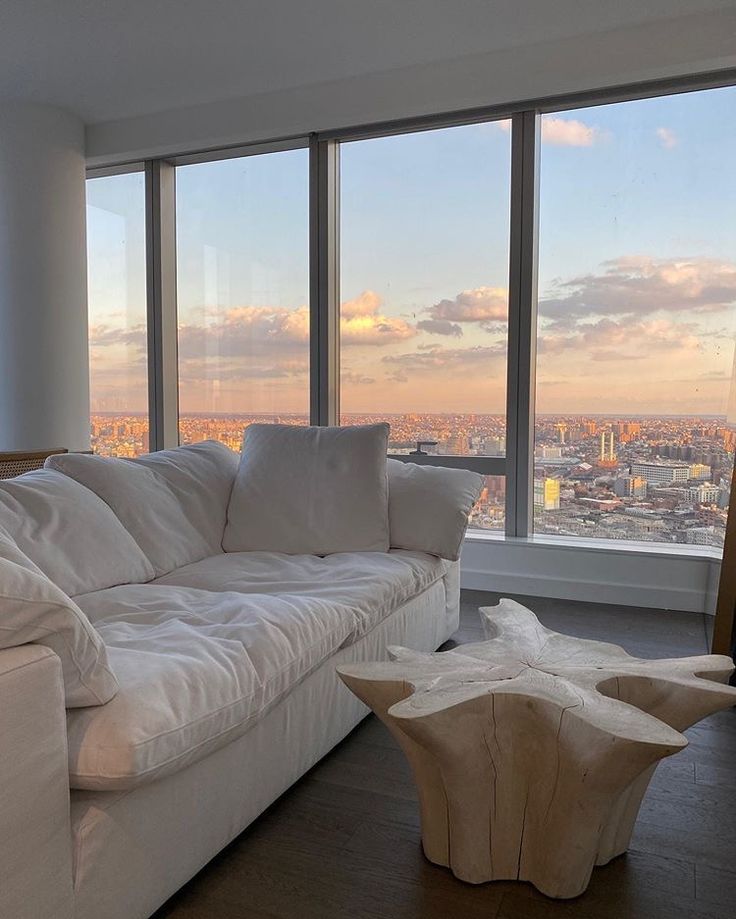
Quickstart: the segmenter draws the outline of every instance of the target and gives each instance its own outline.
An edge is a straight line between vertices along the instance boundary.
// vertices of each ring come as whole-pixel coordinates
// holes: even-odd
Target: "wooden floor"
[[[736,710],[713,716],[689,731],[690,746],[660,765],[645,799],[629,853],[595,872],[589,890],[575,901],[550,901],[527,884],[504,882],[471,887],[456,880],[448,870],[429,864],[421,855],[415,791],[405,761],[386,729],[372,715],[157,913],[155,919],[543,919],[680,919],[734,919],[736,915]],[[612,640],[640,656],[660,657],[706,652],[709,618],[691,614],[519,597],[551,628],[579,636]],[[497,595],[465,592],[458,642],[480,639],[477,606],[496,602]]]

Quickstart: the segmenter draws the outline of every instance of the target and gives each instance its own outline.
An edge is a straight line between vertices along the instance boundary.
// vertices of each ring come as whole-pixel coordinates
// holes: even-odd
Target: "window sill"
[[[511,547],[558,550],[563,549],[581,552],[612,553],[620,555],[632,554],[657,558],[676,558],[706,561],[721,564],[721,551],[714,547],[677,544],[677,545],[635,541],[561,537],[539,534],[528,537],[510,537],[499,531],[471,528],[466,532],[465,543],[503,543],[506,547]]]

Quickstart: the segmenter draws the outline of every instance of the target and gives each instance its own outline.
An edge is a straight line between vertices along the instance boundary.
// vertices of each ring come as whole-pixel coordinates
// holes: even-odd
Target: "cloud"
[[[587,355],[589,359],[600,362],[629,360],[652,359],[653,355],[667,353],[692,354],[701,350],[701,345],[696,324],[673,321],[668,318],[649,319],[637,322],[627,318],[623,319],[602,318],[594,322],[580,323],[574,331],[563,333],[541,332],[538,343],[538,352],[543,353],[558,353],[573,349]]]
[[[294,361],[280,360],[276,357],[269,360],[257,359],[244,361],[239,359],[219,359],[212,361],[205,357],[180,361],[179,376],[181,381],[189,384],[237,381],[241,380],[262,381],[290,380],[307,376],[309,369],[308,360]]]
[[[677,136],[673,130],[665,127],[656,128],[656,135],[662,147],[666,149],[672,149],[678,145],[679,141]]]
[[[558,280],[552,285],[551,296],[541,299],[539,305],[540,315],[563,326],[575,322],[580,317],[595,315],[644,315],[656,312],[714,312],[730,309],[736,300],[736,264],[705,257],[661,259],[639,256],[627,256],[602,263],[602,272],[580,276],[564,281]]]
[[[348,370],[342,369],[340,375],[341,383],[358,386],[368,385],[375,383],[375,378]]]
[[[445,319],[428,319],[417,322],[417,329],[433,334],[457,337],[461,337],[463,334],[462,327],[456,323],[451,322]]]
[[[600,129],[586,124],[580,120],[549,115],[544,115],[541,119],[541,136],[542,142],[557,146],[590,147],[606,136]],[[511,131],[511,120],[494,122],[500,129],[507,133]]]
[[[558,146],[591,147],[604,136],[600,130],[575,119],[568,119],[547,115],[542,117],[541,133],[542,141],[549,144]]]
[[[354,298],[342,303],[340,309],[342,318],[354,318],[360,316],[365,316],[376,315],[383,302],[379,294],[371,290],[366,290]]]
[[[184,357],[194,357],[207,353],[223,356],[248,356],[265,351],[287,352],[301,351],[308,346],[310,323],[308,305],[295,308],[241,306],[224,311],[212,321],[186,324],[179,328],[179,352]],[[341,342],[342,346],[361,345],[384,345],[410,338],[417,334],[416,328],[404,319],[382,315],[379,311],[382,301],[374,291],[364,291],[360,296],[341,305]]]
[[[224,311],[208,322],[181,324],[179,331],[179,354],[181,359],[198,358],[204,354],[219,358],[238,357],[253,357],[269,351],[283,353],[303,351],[309,344],[309,312],[307,306],[296,308],[241,306]]]
[[[434,376],[446,372],[467,374],[474,372],[474,368],[481,366],[487,370],[499,359],[505,361],[506,355],[505,342],[487,346],[474,346],[463,348],[445,348],[440,345],[432,345],[410,352],[393,355],[386,355],[382,359],[389,373],[389,378],[397,382],[408,382],[410,376],[421,374],[430,374]]]
[[[357,297],[342,304],[340,325],[341,337],[341,344],[346,346],[355,345],[381,346],[408,339],[418,334],[416,327],[402,318],[385,316],[380,313],[380,309],[383,305],[382,299],[375,291],[365,290]]]
[[[140,325],[120,328],[104,324],[90,326],[88,336],[90,347],[95,348],[101,348],[121,345],[132,346],[145,351],[147,347],[147,334],[145,325]]]
[[[443,299],[426,310],[433,320],[442,320],[450,322],[505,322],[508,314],[508,293],[507,288],[482,286],[478,288],[463,290],[453,299]]]
[[[606,139],[606,132],[587,124],[575,118],[561,118],[556,115],[542,115],[542,143],[549,144],[556,147],[592,147],[596,142]],[[493,123],[508,134],[511,130],[511,121],[497,121]]]

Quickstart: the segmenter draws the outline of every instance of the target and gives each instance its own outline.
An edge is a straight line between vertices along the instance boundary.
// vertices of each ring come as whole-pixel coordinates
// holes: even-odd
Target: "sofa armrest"
[[[485,481],[483,476],[469,470],[417,464],[388,458],[387,467],[389,490],[390,547],[425,552],[452,561],[458,560],[470,513],[481,492]]]
[[[73,912],[73,887],[69,791],[64,693],[60,660],[49,648],[31,644],[0,651],[0,914],[15,919],[71,919]]]

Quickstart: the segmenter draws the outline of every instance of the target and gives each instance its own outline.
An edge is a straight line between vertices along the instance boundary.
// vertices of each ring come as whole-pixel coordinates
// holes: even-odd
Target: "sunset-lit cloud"
[[[483,286],[472,289],[463,290],[452,299],[443,299],[427,308],[426,312],[435,320],[446,320],[452,322],[505,322],[508,314],[508,291],[504,288]]]
[[[601,272],[556,281],[548,296],[540,299],[539,310],[541,316],[567,324],[579,317],[595,314],[606,315],[647,314],[659,311],[674,312],[715,312],[731,308],[736,299],[736,263],[702,257],[670,259],[657,259],[640,256],[626,256],[602,263]]]
[[[365,290],[356,297],[341,303],[340,312],[342,318],[354,318],[360,316],[369,316],[378,314],[380,308],[383,304],[383,301],[379,294],[371,290]]]
[[[89,326],[88,337],[90,347],[94,349],[121,345],[145,350],[147,343],[147,334],[145,325],[139,325],[128,327],[120,327],[108,324],[98,324]]]
[[[542,120],[541,133],[542,141],[551,145],[579,147],[591,147],[602,137],[602,133],[596,128],[576,119],[563,118],[552,116],[544,116]]]
[[[555,146],[582,147],[591,147],[597,142],[605,138],[605,133],[596,127],[587,124],[577,119],[548,115],[544,115],[541,121],[541,136],[542,142]],[[507,133],[511,131],[511,120],[494,122],[500,129]]]
[[[461,337],[463,333],[461,326],[446,319],[427,319],[417,322],[417,328],[428,333],[456,337]]]
[[[369,376],[358,373],[342,368],[341,370],[340,377],[341,383],[354,386],[362,386],[374,384],[376,381],[374,377]]]
[[[417,334],[416,327],[402,318],[384,315],[380,311],[383,305],[382,297],[370,290],[366,290],[357,297],[342,304],[340,318],[341,344],[349,345],[381,346],[411,338]]]
[[[440,345],[423,346],[414,351],[382,356],[382,362],[389,371],[390,378],[398,382],[405,382],[416,375],[434,374],[449,380],[451,376],[462,372],[467,375],[476,373],[479,364],[489,373],[499,359],[505,360],[506,347],[504,343],[499,342],[491,345],[480,345],[463,348],[446,348]]]
[[[667,318],[661,318],[636,321],[625,319],[601,318],[593,322],[579,323],[574,331],[560,333],[541,331],[537,347],[540,354],[551,354],[574,350],[594,361],[635,360],[652,358],[655,354],[664,352],[695,353],[701,348],[697,324],[677,322]]]

